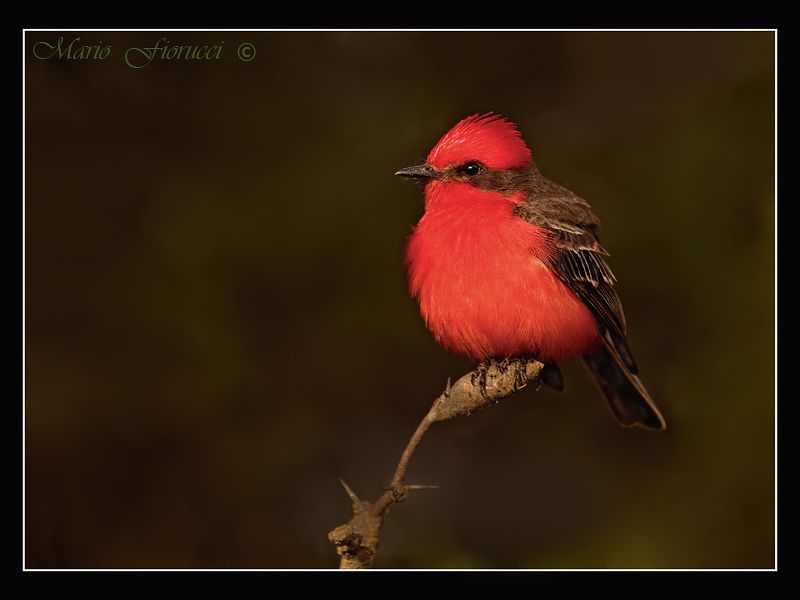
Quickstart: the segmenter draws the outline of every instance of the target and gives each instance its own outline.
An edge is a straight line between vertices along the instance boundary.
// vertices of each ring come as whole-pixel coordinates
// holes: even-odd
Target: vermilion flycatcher
[[[481,362],[483,370],[492,361],[531,357],[546,363],[541,379],[553,388],[564,389],[557,361],[580,357],[595,379],[620,425],[665,429],[664,420],[637,375],[638,369],[626,340],[626,325],[621,303],[613,286],[615,278],[603,257],[609,255],[598,242],[599,221],[586,201],[543,176],[532,161],[531,153],[514,124],[492,114],[471,116],[458,123],[436,143],[424,164],[400,170],[395,174],[425,180],[425,213],[409,238],[406,253],[410,292],[418,300],[422,316],[437,340],[448,350]]]

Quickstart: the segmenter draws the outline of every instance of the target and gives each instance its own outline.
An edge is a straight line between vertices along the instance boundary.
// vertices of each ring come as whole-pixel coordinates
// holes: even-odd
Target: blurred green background
[[[771,32],[448,32],[164,33],[171,43],[225,44],[220,62],[157,61],[138,71],[123,64],[124,48],[150,46],[163,34],[152,32],[64,33],[113,46],[106,61],[36,60],[30,48],[60,34],[34,31],[26,38],[26,399],[26,559],[28,567],[334,567],[339,563],[325,534],[348,518],[351,507],[338,481],[341,476],[362,496],[375,497],[387,482],[408,437],[446,381],[472,368],[435,345],[407,292],[402,256],[405,238],[422,212],[422,189],[391,174],[420,159],[449,127],[468,114],[493,110],[517,121],[542,172],[588,199],[603,220],[602,241],[609,250],[643,378],[670,426],[664,434],[619,428],[579,363],[565,366],[566,393],[532,389],[471,417],[434,426],[411,463],[410,480],[443,486],[391,510],[376,566],[441,568],[772,567],[774,558],[774,44]],[[242,41],[256,45],[256,59],[241,62],[234,51]]]

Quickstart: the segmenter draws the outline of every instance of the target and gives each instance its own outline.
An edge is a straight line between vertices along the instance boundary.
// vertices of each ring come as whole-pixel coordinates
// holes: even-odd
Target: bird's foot
[[[524,387],[528,384],[527,367],[529,360],[525,358],[513,360],[513,366],[515,369],[515,384],[514,382],[515,391]]]
[[[484,399],[488,399],[489,397],[486,390],[487,384],[487,378],[489,369],[498,364],[495,359],[491,358],[483,361],[477,366],[472,376],[471,382],[478,387],[480,392]]]
[[[490,397],[487,391],[488,380],[493,377],[497,377],[497,374],[506,375],[509,371],[509,369],[513,369],[514,381],[514,392],[528,384],[526,369],[528,360],[519,358],[509,358],[499,359],[491,358],[481,362],[475,370],[472,379],[472,384],[478,386],[482,396],[486,399]]]

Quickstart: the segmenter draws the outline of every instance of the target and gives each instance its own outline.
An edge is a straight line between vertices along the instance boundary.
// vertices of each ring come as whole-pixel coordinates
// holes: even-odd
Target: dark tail
[[[600,351],[590,356],[583,357],[583,361],[593,376],[609,405],[617,421],[623,426],[629,427],[637,425],[651,430],[662,430],[666,428],[665,421],[638,377],[627,368],[624,361],[610,340],[604,338]]]

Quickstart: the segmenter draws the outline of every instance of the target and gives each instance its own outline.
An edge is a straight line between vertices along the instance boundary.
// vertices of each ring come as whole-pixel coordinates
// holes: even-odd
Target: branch
[[[465,415],[499,401],[534,381],[538,381],[543,364],[534,360],[521,359],[492,362],[489,366],[481,365],[475,370],[463,376],[451,386],[449,380],[446,389],[436,400],[415,431],[402,454],[394,473],[389,488],[374,502],[362,501],[345,482],[341,482],[352,502],[353,517],[345,524],[337,527],[327,535],[329,539],[335,546],[340,557],[340,569],[362,569],[371,567],[380,541],[384,517],[391,505],[405,501],[413,490],[434,489],[439,486],[413,485],[406,484],[405,478],[410,460],[425,433],[433,423]]]

